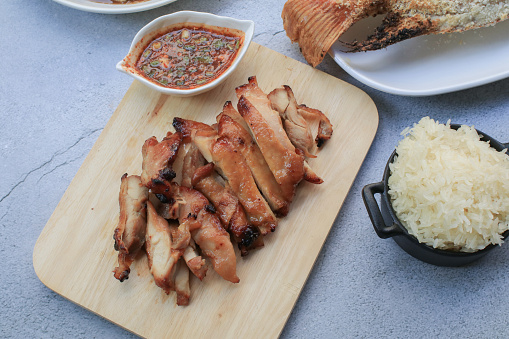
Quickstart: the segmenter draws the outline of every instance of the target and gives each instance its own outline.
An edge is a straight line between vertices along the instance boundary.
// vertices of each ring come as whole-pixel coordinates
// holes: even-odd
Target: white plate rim
[[[170,3],[177,1],[178,0],[150,0],[134,4],[124,4],[126,5],[118,4],[119,5],[101,3],[95,2],[88,0],[53,0],[53,1],[65,6],[79,10],[96,13],[109,14],[122,14],[139,12],[148,10],[163,6]]]
[[[405,89],[400,87],[391,86],[382,82],[374,80],[374,79],[359,72],[355,67],[351,67],[348,63],[348,59],[337,53],[331,49],[329,52],[336,63],[348,73],[362,83],[373,88],[387,93],[405,96],[430,96],[454,92],[479,86],[507,78],[509,75],[509,69],[505,72],[479,79],[468,82],[459,83],[454,86],[437,87],[432,89],[414,90]]]
[[[329,49],[329,53],[336,63],[355,79],[368,86],[387,93],[405,96],[428,96],[449,93],[479,86],[500,80],[509,77],[509,62],[506,63],[507,67],[503,70],[487,72],[482,76],[476,78],[472,78],[467,81],[463,80],[456,83],[443,86],[438,80],[435,84],[426,88],[416,89],[410,89],[389,82],[372,75],[358,67],[351,60],[355,58],[355,53],[346,53],[341,50],[341,44],[337,42]],[[428,36],[421,36],[405,41],[399,44],[410,44],[413,46],[420,46],[420,43],[427,40]],[[492,27],[482,28],[483,32],[489,34],[489,29],[493,30],[502,25],[500,24]],[[388,49],[397,47],[394,45],[383,50],[375,51],[381,55],[388,53]],[[448,33],[454,39],[459,39],[458,34],[465,36],[465,33]],[[505,27],[499,27],[499,31],[505,28],[508,23],[503,23]],[[479,51],[480,56],[487,51]],[[386,69],[387,73],[391,72],[391,69]],[[372,59],[376,60],[377,56]]]

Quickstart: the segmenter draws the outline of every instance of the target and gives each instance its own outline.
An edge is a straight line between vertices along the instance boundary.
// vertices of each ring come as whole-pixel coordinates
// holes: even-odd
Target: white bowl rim
[[[163,6],[178,0],[150,0],[138,3],[128,4],[112,4],[95,2],[88,0],[52,0],[55,2],[68,7],[71,8],[83,11],[95,13],[110,14],[123,14],[140,12],[145,11]]]
[[[123,67],[125,64],[125,57],[117,63],[116,68],[120,71],[127,74],[140,81],[152,88],[165,94],[181,96],[188,96],[200,94],[217,86],[229,76],[236,68],[244,56],[252,40],[254,32],[254,22],[251,20],[243,20],[204,12],[188,11],[180,11],[159,17],[153,20],[140,29],[133,39],[129,51],[126,56],[129,56],[138,42],[145,36],[152,32],[157,24],[170,18],[174,19],[183,16],[189,16],[193,19],[180,22],[183,23],[187,22],[191,23],[204,24],[220,27],[222,22],[230,25],[222,27],[234,28],[244,32],[244,42],[236,57],[230,67],[218,77],[209,83],[202,86],[190,89],[179,89],[163,87],[147,79],[141,75],[127,70]],[[208,19],[212,19],[217,22],[214,24],[204,22]],[[246,26],[241,29],[242,24]]]

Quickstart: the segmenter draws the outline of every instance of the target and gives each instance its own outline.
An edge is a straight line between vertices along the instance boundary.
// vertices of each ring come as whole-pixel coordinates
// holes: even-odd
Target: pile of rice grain
[[[509,229],[509,157],[505,151],[498,152],[480,139],[474,127],[463,126],[456,131],[450,128],[449,121],[445,126],[426,116],[411,129],[407,128],[402,133],[405,137],[396,148],[397,156],[390,166],[389,193],[396,215],[409,232],[421,242],[438,249],[472,252],[482,249],[491,244],[503,244],[502,233]]]

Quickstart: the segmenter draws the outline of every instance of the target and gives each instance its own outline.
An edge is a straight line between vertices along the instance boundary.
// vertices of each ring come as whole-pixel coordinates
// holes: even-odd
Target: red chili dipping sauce
[[[189,89],[199,87],[212,81],[221,75],[231,65],[239,50],[243,38],[237,32],[243,33],[235,30],[222,29],[218,27],[217,32],[212,26],[198,27],[188,26],[174,29],[150,42],[141,55],[136,64],[136,69],[144,76],[150,80],[166,87],[180,89]]]

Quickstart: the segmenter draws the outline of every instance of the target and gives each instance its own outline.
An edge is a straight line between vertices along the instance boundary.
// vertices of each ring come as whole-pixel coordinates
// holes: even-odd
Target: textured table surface
[[[134,14],[106,15],[78,11],[47,0],[32,1],[4,0],[0,4],[0,44],[2,52],[0,71],[0,154],[2,175],[0,181],[0,292],[0,337],[15,338],[83,338],[136,337],[130,333],[74,304],[48,289],[38,280],[32,265],[33,247],[40,233],[67,187],[131,83],[131,78],[115,70],[115,65],[125,54],[135,33],[155,17],[181,10],[195,10],[254,20],[256,24],[254,41],[303,62],[297,45],[292,45],[284,32],[280,16],[284,0],[181,0],[157,9]],[[400,138],[400,131],[428,115],[438,120],[469,124],[504,142],[509,141],[509,79],[459,92],[429,97],[402,97],[384,93],[363,85],[347,74],[328,55],[319,69],[361,88],[371,96],[379,111],[379,128],[371,148],[282,333],[282,338],[385,337],[508,337],[509,294],[505,292],[509,278],[509,250],[503,247],[470,266],[459,268],[437,267],[420,262],[406,254],[391,240],[380,240],[374,232],[360,196],[362,186],[380,180],[386,161]]]

